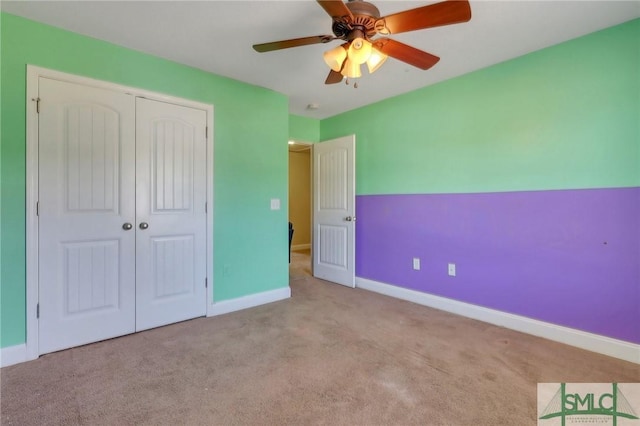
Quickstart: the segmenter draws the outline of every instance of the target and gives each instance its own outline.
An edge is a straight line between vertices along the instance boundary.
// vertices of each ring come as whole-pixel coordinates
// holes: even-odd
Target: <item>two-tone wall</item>
[[[25,292],[26,288],[25,229],[25,169],[26,147],[25,138],[26,64],[33,65],[180,97],[214,105],[214,301],[232,301],[243,297],[288,287],[287,252],[287,141],[289,129],[288,100],[284,95],[90,38],[2,13],[1,18],[1,122],[1,251],[0,348],[11,347],[25,343]],[[270,210],[270,198],[281,198],[281,210]]]
[[[636,20],[482,70],[321,121],[321,141],[355,132],[357,140],[357,201],[356,274],[360,278],[438,296],[633,343],[640,343],[640,20]],[[456,277],[448,276],[448,263],[456,263]],[[412,270],[413,257],[421,258],[421,270]]]

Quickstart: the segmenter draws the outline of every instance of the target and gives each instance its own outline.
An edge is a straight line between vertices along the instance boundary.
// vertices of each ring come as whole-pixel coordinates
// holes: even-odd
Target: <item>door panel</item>
[[[205,281],[206,273],[206,214],[205,210],[206,194],[206,111],[139,98],[137,102],[137,191],[148,195],[137,197],[136,209],[138,226],[136,243],[137,315],[136,329],[141,330],[205,315],[206,311]],[[149,225],[145,230],[139,226],[143,223]]]
[[[62,167],[66,169],[66,181],[67,207],[68,211],[100,212],[115,212],[118,207],[118,182],[119,166],[117,157],[119,153],[119,115],[117,111],[98,105],[67,105],[64,109],[66,135],[63,140],[64,159]]]
[[[103,240],[99,241],[61,243],[64,255],[62,276],[64,296],[64,312],[66,317],[76,314],[89,311],[96,312],[100,310],[117,310],[120,306],[118,269],[119,245],[117,240]]]
[[[48,79],[39,78],[39,95],[42,100],[39,118],[39,295],[40,310],[39,333],[39,352],[45,353],[133,332],[135,328],[135,232],[123,230],[123,223],[135,221],[134,171],[135,147],[135,99],[130,95]]]
[[[195,243],[193,235],[176,236],[169,237],[151,238],[152,253],[151,256],[154,287],[154,300],[161,300],[165,298],[192,294],[195,290],[194,271],[195,267],[194,263]]]
[[[313,267],[314,276],[351,287],[355,287],[355,135],[324,142],[314,145],[314,236]]]
[[[347,212],[349,208],[347,198],[349,190],[348,187],[348,165],[349,153],[347,148],[343,148],[339,146],[335,147],[324,145],[317,154],[316,160],[319,180],[318,207],[321,211],[326,211],[330,210]]]
[[[348,230],[346,226],[321,225],[321,223],[318,227],[319,246],[318,261],[319,265],[344,269],[348,268],[347,250],[345,249],[348,238]]]
[[[152,123],[152,136],[150,153],[153,157],[151,161],[152,170],[151,181],[154,213],[169,213],[173,211],[191,212],[193,208],[194,159],[196,130],[192,124],[166,119],[156,120]]]

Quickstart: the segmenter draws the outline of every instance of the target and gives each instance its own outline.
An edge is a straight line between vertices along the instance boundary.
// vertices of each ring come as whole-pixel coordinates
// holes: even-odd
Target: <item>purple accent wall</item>
[[[407,195],[370,195],[357,197],[356,276],[490,308],[635,343],[640,343],[640,187],[630,188],[459,194]],[[448,262],[456,263],[457,277],[447,276]],[[412,257],[421,258],[421,271],[412,270]]]

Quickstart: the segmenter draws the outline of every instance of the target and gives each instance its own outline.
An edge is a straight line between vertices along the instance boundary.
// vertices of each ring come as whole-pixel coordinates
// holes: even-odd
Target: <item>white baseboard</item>
[[[306,244],[302,244],[292,245],[291,249],[292,251],[301,250],[310,249],[311,245],[312,244],[308,243]]]
[[[0,349],[0,367],[4,367],[24,362],[28,360],[26,344],[21,344],[17,345],[3,348]]]
[[[211,304],[208,309],[207,316],[215,316],[258,306],[286,299],[291,297],[291,290],[289,286],[282,288],[268,291],[241,297],[235,299],[227,300]]]
[[[582,331],[537,320],[446,298],[357,277],[356,278],[356,287],[459,315],[562,343],[624,360],[640,364],[640,345]]]

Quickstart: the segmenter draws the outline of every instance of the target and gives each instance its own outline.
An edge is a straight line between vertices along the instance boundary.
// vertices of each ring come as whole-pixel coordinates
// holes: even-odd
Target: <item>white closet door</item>
[[[39,352],[46,353],[130,333],[135,330],[135,229],[123,229],[135,221],[134,165],[135,161],[135,97],[125,94],[48,79],[39,78],[40,109],[39,120],[39,296],[40,311],[39,332]]]
[[[206,194],[206,111],[145,99],[138,97],[136,111],[137,116],[136,135],[136,185],[137,189],[136,206],[136,282],[137,308],[136,331],[206,315],[206,291],[205,287],[206,267],[206,214],[205,210]]]

